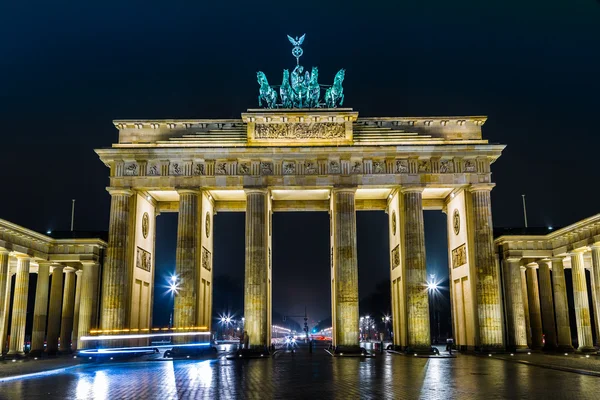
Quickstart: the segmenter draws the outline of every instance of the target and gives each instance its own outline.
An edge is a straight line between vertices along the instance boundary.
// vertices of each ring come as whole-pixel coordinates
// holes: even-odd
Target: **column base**
[[[28,356],[29,358],[36,357],[40,358],[41,357],[44,355],[44,350],[31,350],[28,354]]]
[[[553,352],[558,350],[558,346],[553,344],[545,344],[542,350],[544,351]]]
[[[333,355],[336,356],[363,356],[367,354],[367,351],[363,348],[362,348],[358,345],[339,345],[341,346],[336,346],[333,350]]]
[[[593,353],[598,351],[595,347],[591,346],[586,346],[584,347],[579,347],[577,350],[577,352],[586,353]]]
[[[238,359],[242,359],[269,358],[271,355],[267,346],[253,346],[248,349],[241,349],[237,350],[233,358]]]
[[[9,351],[4,357],[4,358],[9,359],[22,359],[26,358],[27,355],[23,352],[13,351]]]
[[[576,351],[574,347],[571,345],[559,345],[556,349],[557,352],[561,352],[563,353],[568,352],[566,353],[571,353]]]

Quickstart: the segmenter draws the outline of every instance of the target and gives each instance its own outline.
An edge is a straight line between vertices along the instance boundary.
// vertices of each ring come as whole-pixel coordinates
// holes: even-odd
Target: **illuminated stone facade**
[[[509,348],[523,349],[527,348],[568,351],[573,351],[574,345],[571,331],[565,274],[565,269],[571,269],[572,280],[573,304],[575,310],[576,348],[581,351],[595,351],[594,345],[600,347],[600,335],[596,334],[596,343],[593,342],[592,323],[596,332],[600,332],[600,322],[598,315],[600,308],[600,214],[556,230],[549,229],[542,234],[532,234],[526,228],[523,232],[507,231],[495,239],[496,252],[501,264],[507,320],[506,329]],[[525,269],[526,273],[518,275],[516,271],[520,268]],[[592,290],[589,297],[587,281]]]
[[[98,327],[98,311],[100,307],[99,280],[107,244],[103,239],[80,239],[76,238],[60,239],[38,233],[9,222],[0,219],[0,349],[10,355],[17,356],[23,355],[25,350],[25,334],[28,297],[30,282],[30,274],[38,274],[35,290],[35,299],[30,354],[38,355],[45,351],[49,353],[62,352],[71,352],[84,347],[86,343],[78,339],[82,336],[88,335],[91,329]],[[11,292],[14,297],[11,304]],[[9,333],[9,317],[11,321]]]
[[[490,196],[492,163],[501,155],[504,145],[490,145],[480,134],[486,117],[361,118],[351,109],[248,110],[238,119],[174,120],[115,120],[120,140],[110,148],[95,150],[110,171],[111,218],[108,255],[104,274],[102,328],[111,329],[149,327],[149,310],[152,303],[153,266],[150,272],[135,268],[140,247],[154,261],[154,216],[163,212],[179,212],[177,271],[181,276],[182,292],[176,300],[175,326],[211,329],[212,269],[202,255],[213,256],[212,217],[216,212],[246,212],[245,324],[251,346],[261,348],[270,345],[271,305],[271,236],[271,213],[289,211],[328,211],[331,216],[331,269],[333,344],[339,352],[359,349],[358,297],[355,212],[362,210],[386,210],[390,218],[390,265],[395,346],[427,351],[430,341],[423,233],[423,209],[443,210],[448,214],[449,249],[458,249],[461,264],[451,268],[451,289],[457,345],[466,348],[496,349],[504,347],[499,273],[493,251]],[[143,214],[148,213],[147,237],[141,234]]]

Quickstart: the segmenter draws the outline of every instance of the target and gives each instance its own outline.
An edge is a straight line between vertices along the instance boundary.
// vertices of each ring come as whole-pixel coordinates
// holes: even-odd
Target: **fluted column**
[[[551,350],[555,350],[557,347],[557,338],[552,288],[550,273],[550,260],[541,260],[539,263],[539,281],[541,308],[544,338],[544,349]]]
[[[573,279],[573,284],[574,300],[578,340],[578,351],[594,351],[591,326],[589,305],[584,265],[583,250],[578,250],[569,254],[571,258],[571,263]]]
[[[133,191],[125,189],[109,189],[111,196],[111,204],[108,245],[105,267],[103,271],[101,317],[101,326],[103,330],[116,329],[124,329],[127,319],[127,301],[129,293],[129,275],[127,259],[128,250],[131,206]],[[116,341],[110,343],[117,345]]]
[[[0,247],[0,356],[5,348],[7,332],[5,327],[8,316],[8,311],[10,299],[10,291],[9,287],[10,283],[9,262],[9,251]]]
[[[17,272],[16,276],[14,300],[12,311],[11,332],[9,347],[9,354],[20,355],[24,353],[24,344],[26,320],[29,282],[30,258],[25,256],[18,256],[17,261]]]
[[[508,258],[504,264],[505,272],[505,284],[507,295],[507,309],[508,331],[508,338],[510,346],[516,350],[528,348],[525,315],[521,277],[520,264],[520,258],[512,259]]]
[[[76,278],[75,301],[73,315],[73,325],[71,343],[72,341],[72,350],[75,351],[78,349],[78,330],[80,315],[80,304],[81,294],[82,278],[83,270],[78,270],[75,272]]]
[[[77,330],[77,349],[84,349],[90,347],[89,341],[82,341],[81,337],[89,335],[90,330],[92,327],[93,309],[95,302],[94,300],[97,296],[98,272],[98,264],[93,262],[83,262],[83,272],[81,276],[81,288],[79,306],[79,314]],[[75,338],[72,342],[75,343]]]
[[[47,343],[46,352],[50,354],[55,354],[58,350],[58,339],[60,330],[62,305],[63,285],[63,272],[64,266],[57,265],[52,267],[52,276],[50,292],[50,298],[47,335]]]
[[[527,268],[523,266],[520,266],[521,276],[522,296],[526,330],[527,346],[532,349],[532,343],[531,328],[529,310],[529,304],[527,287],[526,270]]]
[[[62,309],[60,339],[60,344],[59,348],[61,352],[71,352],[71,343],[73,327],[74,306],[75,296],[75,269],[68,266],[65,270],[65,276],[64,293],[62,307]]]
[[[470,189],[471,195],[470,202],[473,225],[474,264],[473,269],[476,273],[476,294],[480,349],[485,350],[495,350],[504,348],[503,337],[503,322],[499,281],[499,272],[496,264],[492,228],[491,198],[490,193],[493,186],[489,185],[473,185]]]
[[[180,197],[179,204],[178,227],[176,257],[176,271],[179,289],[175,297],[174,326],[179,328],[192,326],[196,326],[197,282],[197,254],[198,232],[198,222],[200,219],[198,212],[199,190],[194,190],[183,189],[178,191]],[[188,340],[187,338],[180,338],[178,342],[184,342]]]
[[[431,347],[429,309],[429,304],[427,288],[426,257],[425,248],[422,196],[423,188],[402,188],[404,212],[403,228],[401,232],[404,237],[405,249],[404,253],[405,257],[407,319],[408,337],[408,347],[412,350],[430,351]]]
[[[558,349],[561,351],[573,351],[569,315],[563,259],[562,257],[557,257],[552,259],[552,277],[555,311],[557,334],[557,339]]]
[[[261,188],[245,189],[246,197],[246,215],[245,232],[246,236],[245,271],[244,313],[245,319],[244,328],[249,336],[249,345],[253,348],[261,350],[269,346],[268,339],[269,335],[268,316],[268,241],[269,219],[268,211],[269,207],[269,193],[267,189]]]
[[[33,326],[31,341],[31,348],[30,355],[36,355],[42,353],[44,350],[44,342],[46,334],[46,323],[48,308],[49,282],[50,268],[50,263],[46,262],[38,262],[38,275],[36,287]]]
[[[600,244],[596,244],[591,246],[592,254],[592,267],[591,271],[592,285],[592,290],[593,308],[595,317],[596,343],[596,347],[600,347]]]
[[[334,342],[336,353],[359,351],[360,334],[359,329],[358,280],[357,245],[356,229],[355,186],[346,188],[333,188],[331,195],[332,242],[334,265],[332,278],[335,285],[335,295],[333,299],[335,311],[335,338]]]
[[[539,289],[537,271],[538,263],[532,262],[527,265],[527,286],[529,310],[532,340],[532,349],[541,350],[543,346],[543,334],[539,293]]]

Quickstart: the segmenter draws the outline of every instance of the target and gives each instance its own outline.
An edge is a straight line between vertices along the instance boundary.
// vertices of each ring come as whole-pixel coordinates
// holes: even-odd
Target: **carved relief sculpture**
[[[431,162],[428,160],[419,160],[418,167],[418,172],[421,173],[430,173],[431,171]]]
[[[199,163],[195,165],[193,173],[195,175],[205,175],[205,166],[203,163]]]
[[[174,175],[181,175],[183,171],[179,163],[173,163],[172,165],[171,174]]]
[[[147,174],[150,176],[156,176],[160,175],[159,171],[159,167],[157,165],[153,165],[149,167],[148,172]]]
[[[441,160],[440,163],[439,172],[442,173],[452,173],[453,171],[453,166],[450,160]]]
[[[358,161],[356,161],[352,167],[352,172],[355,173],[360,173],[362,170],[362,162]]]
[[[143,238],[146,239],[148,235],[149,231],[149,216],[147,212],[146,211],[143,215],[142,220],[142,230]]]
[[[212,266],[211,259],[211,252],[209,251],[204,247],[202,247],[202,267],[208,271],[211,271]]]
[[[273,163],[271,162],[262,162],[261,161],[260,166],[261,175],[272,175],[273,173]]]
[[[136,258],[136,267],[149,272],[151,271],[151,254],[148,252],[139,247],[137,247]]]
[[[458,235],[460,231],[460,215],[458,209],[455,209],[453,213],[453,228],[455,235]]]
[[[400,258],[399,249],[399,245],[397,245],[392,251],[392,269],[394,269],[400,265]]]
[[[396,173],[408,173],[409,171],[408,164],[408,160],[396,160]]]
[[[216,174],[221,175],[226,175],[227,173],[227,163],[221,162],[222,163],[217,163],[216,172]]]
[[[207,212],[205,218],[205,233],[207,238],[210,236],[211,222],[210,218],[210,214],[211,213]]]
[[[375,174],[379,174],[384,172],[384,162],[380,161],[373,161],[373,171]]]
[[[467,263],[466,246],[466,244],[463,244],[452,250],[452,267],[455,268],[459,267]]]
[[[238,173],[242,175],[246,175],[249,174],[250,170],[250,168],[248,163],[243,162],[238,164]]]
[[[472,160],[465,160],[464,163],[464,172],[476,172],[476,166],[474,161]]]
[[[305,161],[304,164],[304,170],[305,174],[315,174],[317,171],[315,164],[311,161]]]
[[[284,162],[283,165],[283,173],[288,175],[295,174],[296,170],[296,166],[295,162]]]
[[[124,175],[129,176],[137,176],[138,174],[138,165],[135,163],[130,163],[129,165],[128,163],[124,170]]]
[[[338,161],[331,161],[329,164],[329,172],[332,173],[340,173],[340,165]]]
[[[346,135],[344,123],[290,123],[286,124],[256,124],[255,131],[255,139],[278,139],[282,140],[297,139],[343,139]]]

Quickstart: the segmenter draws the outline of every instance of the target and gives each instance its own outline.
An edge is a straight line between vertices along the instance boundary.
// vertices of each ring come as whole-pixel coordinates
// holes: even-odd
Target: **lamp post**
[[[433,340],[434,343],[437,344],[439,336],[439,332],[440,328],[439,323],[439,315],[436,308],[437,304],[436,299],[434,298],[437,291],[439,287],[435,279],[435,274],[430,274],[430,279],[427,285],[427,289],[429,293],[429,297],[430,307],[432,311],[434,324],[438,331],[434,333]]]

